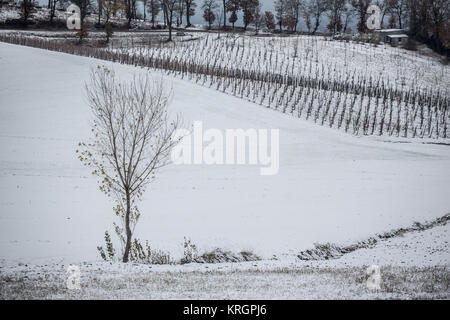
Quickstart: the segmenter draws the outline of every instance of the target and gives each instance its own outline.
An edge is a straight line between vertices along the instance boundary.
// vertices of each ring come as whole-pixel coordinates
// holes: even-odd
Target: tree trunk
[[[297,32],[297,27],[299,20],[299,13],[297,9],[296,14],[295,21],[296,21],[294,29],[294,32]]]
[[[170,11],[169,9],[168,16],[168,20],[169,36],[168,41],[172,41],[172,17],[173,11]]]
[[[190,4],[186,3],[186,20],[187,22],[186,27],[190,27],[191,26],[190,19]]]
[[[127,192],[126,195],[126,210],[125,219],[126,243],[124,252],[123,261],[125,263],[129,261],[129,254],[131,247],[131,239],[132,235],[130,225],[130,221],[131,205],[129,192]]]
[[[56,7],[56,2],[54,1],[53,0],[50,8],[50,23],[52,24],[54,19]]]
[[[380,28],[383,29],[384,27],[384,21],[386,13],[386,10],[384,10],[382,15],[381,18]]]
[[[315,22],[315,26],[312,33],[314,35],[317,31],[319,27],[320,23],[320,18],[316,18]]]
[[[164,27],[167,27],[167,19],[168,21],[167,13],[167,9],[165,4],[163,4],[163,13]]]
[[[226,0],[223,0],[223,18],[224,20],[223,25],[224,29],[227,27],[226,22]]]
[[[360,33],[364,33],[366,30],[366,17],[365,12],[360,12],[360,20],[358,24],[358,30]]]
[[[99,26],[101,22],[102,8],[103,10],[102,5],[102,4],[103,3],[99,2],[98,15],[98,24]]]
[[[131,22],[133,13],[132,10],[133,10],[131,0],[128,0],[126,4],[127,8],[126,7],[127,15],[127,26],[129,30],[131,27]]]

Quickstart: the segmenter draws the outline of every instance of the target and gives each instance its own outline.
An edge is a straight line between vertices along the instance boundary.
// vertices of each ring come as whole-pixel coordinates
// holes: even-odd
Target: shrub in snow
[[[139,263],[150,264],[173,264],[174,262],[169,253],[161,250],[157,250],[151,249],[149,242],[146,240],[144,246],[139,239],[135,238],[132,242],[130,250],[129,260],[133,262]],[[105,248],[98,246],[97,248],[102,259],[106,261],[117,261],[116,251],[113,246],[111,239],[108,232],[106,230],[105,235]]]
[[[242,251],[238,253],[234,253],[230,251],[226,251],[218,248],[208,252],[204,253],[194,260],[195,262],[200,263],[213,263],[234,262],[255,261],[262,260],[257,255],[250,251]]]
[[[181,264],[184,264],[194,262],[198,255],[197,248],[197,246],[188,238],[184,237],[184,244],[183,242],[184,253],[183,257],[181,260]]]

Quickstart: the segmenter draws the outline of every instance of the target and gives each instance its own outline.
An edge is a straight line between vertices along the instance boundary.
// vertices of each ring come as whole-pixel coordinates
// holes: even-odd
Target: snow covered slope
[[[154,248],[169,250],[175,257],[181,253],[183,236],[190,237],[201,251],[218,247],[232,250],[249,249],[264,257],[282,253],[294,253],[312,246],[316,242],[338,242],[355,241],[379,232],[444,215],[450,211],[449,185],[450,181],[450,148],[446,145],[425,144],[420,141],[405,143],[386,142],[381,139],[356,137],[312,124],[183,80],[164,77],[167,84],[173,86],[174,95],[171,107],[175,112],[181,112],[187,125],[196,120],[202,120],[206,128],[280,128],[280,173],[274,176],[260,176],[256,166],[167,166],[146,194],[141,206],[142,218],[136,229],[136,236],[150,241]],[[112,204],[98,190],[95,178],[78,162],[75,152],[77,143],[89,137],[89,110],[84,99],[83,86],[88,79],[90,67],[106,63],[125,79],[146,70],[81,57],[0,43],[0,258],[5,262],[62,260],[69,262],[98,259],[96,246],[102,243],[104,230],[111,229],[113,219]]]
[[[68,265],[56,263],[42,265],[19,265],[0,267],[0,299],[450,299],[448,258],[450,251],[448,244],[450,224],[432,229],[408,234],[403,238],[395,238],[378,243],[375,248],[358,250],[335,260],[309,261],[290,260],[210,264],[160,265],[111,263],[101,262],[79,264],[81,290],[67,290],[66,286]],[[375,292],[368,289],[366,283],[366,267],[374,263],[380,266],[381,290]]]

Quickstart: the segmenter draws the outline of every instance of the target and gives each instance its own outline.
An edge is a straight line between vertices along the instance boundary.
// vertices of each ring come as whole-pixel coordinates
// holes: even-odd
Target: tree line
[[[380,22],[381,28],[394,28],[407,29],[411,37],[430,46],[438,52],[449,54],[450,42],[450,13],[449,6],[450,0],[274,0],[274,11],[262,11],[260,0],[202,0],[201,7],[204,21],[210,29],[216,23],[217,27],[228,28],[234,28],[240,17],[242,26],[245,31],[249,25],[253,26],[256,32],[263,28],[270,31],[279,31],[298,32],[300,24],[304,26],[303,30],[315,35],[321,28],[333,34],[340,33],[350,33],[354,31],[362,33],[368,32],[367,28],[368,10],[371,5],[377,5],[380,10]],[[55,15],[56,8],[71,2],[80,7],[82,21],[88,12],[94,12],[98,17],[98,24],[110,22],[110,18],[118,15],[126,16],[128,27],[132,28],[132,22],[137,19],[150,20],[154,28],[157,21],[161,15],[163,27],[169,29],[169,37],[171,41],[172,27],[183,25],[191,27],[191,18],[196,12],[198,0],[48,0],[49,21],[53,22]],[[33,12],[34,0],[21,0],[20,5],[22,18],[26,21]],[[356,31],[350,28],[356,24]],[[142,10],[137,9],[140,2]]]

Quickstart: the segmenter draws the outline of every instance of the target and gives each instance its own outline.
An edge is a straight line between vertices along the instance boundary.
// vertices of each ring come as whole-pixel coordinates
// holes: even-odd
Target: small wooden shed
[[[402,44],[407,42],[408,36],[405,30],[403,29],[381,29],[379,30],[375,30],[374,33],[379,35],[380,39],[381,40],[386,43],[391,43],[389,44],[395,45]]]
[[[408,39],[408,36],[405,34],[396,34],[394,35],[389,35],[387,36],[388,40],[387,42],[393,45],[400,45],[406,43]]]

